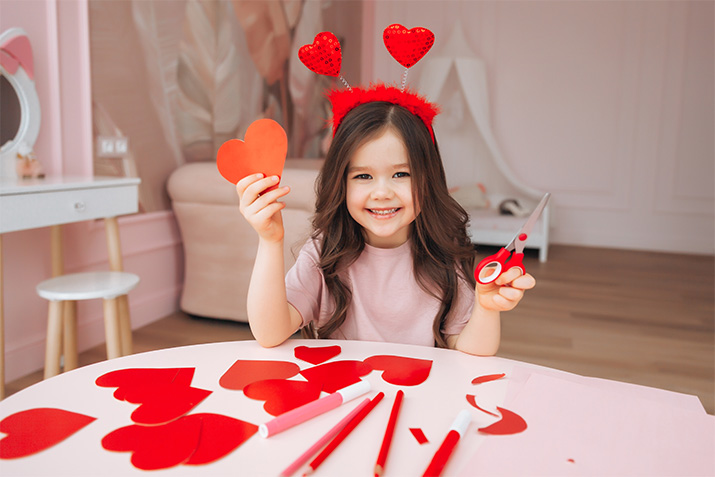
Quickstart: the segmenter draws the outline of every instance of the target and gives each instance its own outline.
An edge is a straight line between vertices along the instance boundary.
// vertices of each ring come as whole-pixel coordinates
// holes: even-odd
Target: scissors
[[[541,200],[528,219],[509,244],[502,248],[496,253],[482,260],[477,266],[475,272],[475,279],[482,284],[488,284],[493,282],[503,273],[510,269],[515,267],[521,270],[522,275],[526,273],[523,263],[523,252],[524,246],[529,234],[546,205],[550,197],[550,193],[546,193]]]

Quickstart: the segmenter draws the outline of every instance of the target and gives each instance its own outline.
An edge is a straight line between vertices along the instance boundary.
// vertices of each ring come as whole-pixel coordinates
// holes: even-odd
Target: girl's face
[[[346,204],[351,217],[363,228],[366,242],[370,245],[381,248],[394,248],[406,242],[409,236],[410,226],[419,212],[413,201],[409,163],[407,151],[400,137],[388,128],[376,138],[368,141],[356,150],[349,163],[347,181]]]

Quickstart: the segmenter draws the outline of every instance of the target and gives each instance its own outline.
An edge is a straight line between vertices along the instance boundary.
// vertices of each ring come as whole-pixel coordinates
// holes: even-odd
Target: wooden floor
[[[537,279],[537,287],[529,292],[517,309],[502,316],[503,335],[500,356],[543,365],[576,373],[662,388],[699,396],[709,414],[715,413],[715,263],[712,256],[696,256],[552,245],[547,263],[538,263],[535,252],[527,251],[526,267]],[[188,317],[179,312],[134,331],[135,352],[207,342],[253,339],[246,324]],[[10,394],[41,380],[43,372],[37,372],[8,384],[6,391]],[[99,346],[80,355],[80,365],[86,365],[106,358],[103,346]],[[484,247],[479,252],[488,253],[492,250]]]

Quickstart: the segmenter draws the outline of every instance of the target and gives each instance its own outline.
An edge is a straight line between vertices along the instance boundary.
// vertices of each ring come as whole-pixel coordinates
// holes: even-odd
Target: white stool
[[[108,359],[131,354],[131,325],[127,306],[120,307],[118,298],[123,297],[139,283],[139,277],[133,273],[113,271],[79,273],[63,275],[46,280],[36,286],[38,295],[50,301],[49,309],[45,367],[45,378],[57,375],[60,371],[61,342],[64,334],[65,371],[76,368],[78,359],[77,344],[76,301],[102,298],[104,302],[104,317],[107,353]]]

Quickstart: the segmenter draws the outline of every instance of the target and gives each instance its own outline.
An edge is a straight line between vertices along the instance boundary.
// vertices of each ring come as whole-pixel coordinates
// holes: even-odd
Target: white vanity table
[[[52,255],[52,271],[55,276],[63,273],[63,264],[60,225],[70,223],[96,219],[105,219],[110,266],[111,270],[122,270],[122,260],[118,225],[115,217],[138,212],[138,186],[140,182],[139,178],[81,177],[49,177],[44,179],[34,179],[26,180],[10,178],[0,179],[0,234],[4,233],[43,227],[52,227],[51,241]],[[0,399],[4,398],[4,324],[2,282],[2,236],[0,235]]]

